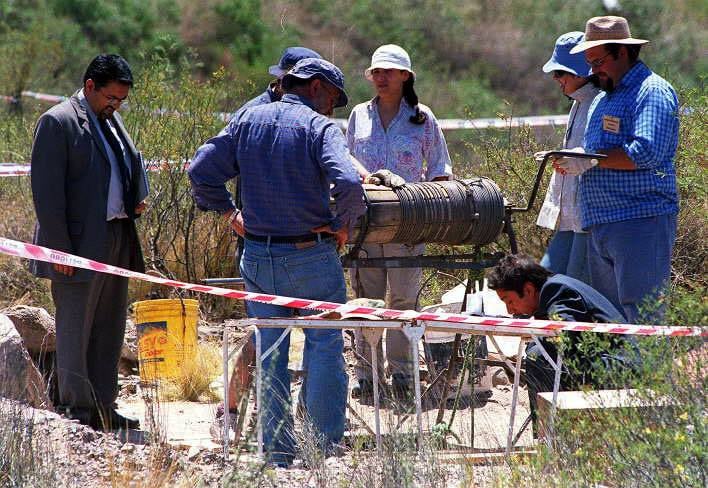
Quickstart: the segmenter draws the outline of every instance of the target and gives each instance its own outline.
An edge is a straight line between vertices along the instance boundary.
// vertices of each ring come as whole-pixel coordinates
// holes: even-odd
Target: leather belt
[[[324,240],[333,237],[333,235],[328,233],[311,233],[295,236],[260,236],[251,234],[246,231],[245,236],[246,239],[259,242],[267,242],[270,240],[271,243],[299,243],[312,242],[320,240]]]

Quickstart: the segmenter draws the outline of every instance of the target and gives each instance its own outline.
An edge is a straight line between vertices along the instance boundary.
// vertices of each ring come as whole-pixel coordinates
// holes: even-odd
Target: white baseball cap
[[[383,69],[396,69],[408,71],[415,77],[415,73],[411,68],[411,62],[408,53],[400,46],[393,44],[381,45],[373,54],[370,67],[365,70],[365,78],[372,81],[371,71],[378,68]]]

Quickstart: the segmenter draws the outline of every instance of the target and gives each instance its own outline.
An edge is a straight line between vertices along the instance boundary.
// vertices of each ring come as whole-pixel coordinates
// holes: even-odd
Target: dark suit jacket
[[[109,159],[99,133],[100,129],[94,125],[77,97],[78,92],[69,99],[53,107],[42,115],[37,122],[31,156],[31,183],[37,220],[34,238],[35,244],[104,262],[108,253],[108,225],[106,218],[109,183],[111,172]],[[33,260],[29,268],[36,276],[64,282],[77,282],[90,280],[94,272],[78,269],[72,278],[54,271],[51,264]],[[133,181],[146,181],[142,158],[125,129],[120,115],[116,112],[114,116],[117,128],[121,132],[131,158]],[[131,241],[135,243],[131,251],[130,270],[144,272],[143,258],[134,223],[131,218],[130,230],[133,234]],[[126,202],[125,208],[133,210],[140,201]]]
[[[548,279],[541,289],[539,299],[539,308],[533,316],[538,319],[589,322],[612,323],[625,323],[625,318],[610,301],[589,285],[571,277],[560,274],[555,274]],[[638,352],[636,348],[636,342],[632,336],[611,334],[607,334],[604,338],[608,341],[606,350],[595,352],[603,363],[610,364],[607,360],[629,364],[638,360]],[[567,358],[574,358],[577,362],[579,367],[586,372],[591,372],[594,358],[579,349],[581,333],[577,332],[566,332],[570,339],[569,349],[565,353]],[[555,344],[545,338],[541,340],[549,353],[554,357],[557,353]]]
[[[623,315],[602,295],[596,290],[585,283],[571,277],[560,274],[555,274],[548,279],[541,289],[539,299],[539,307],[533,317],[540,319],[552,319],[557,316],[560,320],[571,321],[614,323],[621,323],[625,321]]]

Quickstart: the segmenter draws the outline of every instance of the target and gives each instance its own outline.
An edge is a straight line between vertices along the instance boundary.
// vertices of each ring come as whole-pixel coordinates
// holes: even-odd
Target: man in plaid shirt
[[[638,59],[639,49],[648,41],[632,38],[625,18],[606,16],[591,18],[586,25],[585,40],[570,52],[584,52],[593,74],[603,91],[594,100],[590,109],[583,147],[586,152],[605,154],[608,158],[600,160],[564,160],[556,163],[557,170],[569,174],[582,174],[580,182],[582,227],[590,231],[588,258],[591,284],[623,312],[629,322],[660,321],[663,310],[658,299],[670,279],[671,257],[676,231],[676,221],[679,205],[673,160],[678,142],[678,99],[672,86]]]

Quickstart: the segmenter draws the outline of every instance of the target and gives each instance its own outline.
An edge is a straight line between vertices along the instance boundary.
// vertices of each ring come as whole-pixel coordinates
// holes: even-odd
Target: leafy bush
[[[680,338],[670,339],[658,337],[641,339],[640,346],[642,362],[636,374],[614,370],[598,370],[605,382],[631,385],[635,392],[632,398],[640,407],[592,410],[557,418],[551,447],[542,446],[538,458],[528,465],[513,465],[510,483],[515,484],[524,480],[527,486],[589,486],[602,485],[636,487],[705,486],[707,478],[706,465],[708,454],[705,443],[706,367],[708,352],[702,339]],[[682,306],[701,306],[705,317],[706,308],[703,297],[685,297]]]

